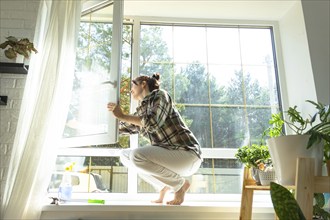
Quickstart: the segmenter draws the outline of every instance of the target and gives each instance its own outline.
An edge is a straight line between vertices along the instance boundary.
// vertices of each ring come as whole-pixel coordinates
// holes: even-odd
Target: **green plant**
[[[249,145],[243,146],[237,150],[237,152],[235,155],[236,158],[248,168],[258,168],[258,165],[262,163],[265,164],[269,164],[270,162],[270,154],[268,148],[268,146],[260,144],[251,144],[253,145]]]
[[[314,115],[307,118],[303,118],[301,114],[302,113],[297,110],[297,106],[289,107],[288,111],[284,112],[288,117],[287,121],[283,119],[283,113],[278,113],[272,114],[271,118],[269,122],[270,126],[269,128],[265,130],[264,135],[268,135],[270,137],[277,137],[281,135],[284,135],[283,130],[283,125],[285,124],[295,133],[299,135],[307,134],[311,136],[310,137],[307,146],[308,149],[315,143],[317,143],[323,140],[324,142],[329,144],[330,140],[330,114],[329,105],[325,105],[321,103],[317,103],[309,100],[306,101],[314,105],[317,111]],[[317,123],[317,119],[319,120]],[[319,116],[319,118],[316,117]]]
[[[8,40],[1,44],[0,43],[0,48],[5,50],[4,52],[6,57],[10,59],[13,59],[17,57],[17,54],[21,54],[22,55],[26,58],[30,58],[29,57],[32,51],[36,53],[38,52],[34,46],[35,45],[28,40],[30,39],[25,38],[18,40],[16,37],[10,36],[6,38]]]
[[[270,184],[270,192],[273,205],[276,214],[280,220],[290,219],[291,220],[306,220],[306,219],[299,205],[290,191],[286,188],[276,183],[272,182]]]
[[[330,219],[330,213],[324,210],[325,202],[325,197],[323,193],[315,193],[314,195],[315,203],[313,207],[313,214],[318,217],[322,217],[322,219]]]
[[[285,219],[296,220],[302,220],[306,219],[302,212],[302,211],[294,197],[292,193],[286,188],[276,183],[271,182],[270,186],[270,190],[272,202],[276,213],[280,220]],[[324,210],[323,208],[325,205],[325,198],[323,193],[314,193],[315,204],[313,206],[313,214],[315,218],[320,219],[320,217],[325,220],[330,218],[330,213]]]

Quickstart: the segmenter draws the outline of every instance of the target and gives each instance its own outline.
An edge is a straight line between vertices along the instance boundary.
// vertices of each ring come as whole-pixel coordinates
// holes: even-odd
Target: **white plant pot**
[[[322,173],[323,148],[323,144],[321,143],[314,145],[307,149],[308,138],[311,136],[307,135],[287,135],[268,139],[267,143],[273,163],[277,178],[278,182],[283,185],[295,185],[296,165],[297,158],[300,157],[314,158],[315,162],[315,171],[316,175],[321,175]]]
[[[23,55],[17,54],[16,61],[15,59],[16,63],[24,63],[25,59],[25,57]]]

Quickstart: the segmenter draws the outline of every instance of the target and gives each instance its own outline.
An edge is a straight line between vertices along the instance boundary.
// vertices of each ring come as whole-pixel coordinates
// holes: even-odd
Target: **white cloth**
[[[185,181],[184,176],[191,176],[197,171],[201,164],[202,160],[197,156],[195,152],[180,149],[176,150],[171,150],[157,146],[146,146],[135,149],[125,149],[121,151],[120,157],[121,161],[126,167],[130,168],[137,169],[140,176],[144,180],[152,185],[158,190],[162,189],[165,186],[169,186],[176,193],[183,185]]]

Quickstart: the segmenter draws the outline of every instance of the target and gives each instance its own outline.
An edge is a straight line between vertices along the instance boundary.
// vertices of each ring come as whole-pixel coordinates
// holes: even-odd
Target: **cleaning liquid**
[[[71,200],[72,196],[72,189],[71,176],[69,172],[64,172],[64,173],[61,184],[60,185],[58,195],[60,201],[65,202]]]

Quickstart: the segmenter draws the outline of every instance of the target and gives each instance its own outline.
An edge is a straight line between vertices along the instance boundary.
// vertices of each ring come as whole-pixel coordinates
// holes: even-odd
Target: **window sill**
[[[165,219],[170,220],[189,219],[193,220],[201,219],[205,220],[212,219],[238,219],[240,210],[240,202],[186,202],[179,206],[171,206],[160,204],[154,204],[147,201],[106,201],[105,204],[90,204],[82,201],[80,202],[73,202],[57,205],[46,205],[43,207],[42,214],[40,219],[117,219],[146,219]],[[270,219],[274,219],[274,209],[267,204],[258,202],[253,204],[253,219],[261,219],[265,220]]]

